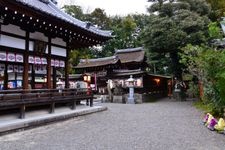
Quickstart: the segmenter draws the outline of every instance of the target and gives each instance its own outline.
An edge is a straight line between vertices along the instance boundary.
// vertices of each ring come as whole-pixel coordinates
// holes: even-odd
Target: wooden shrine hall
[[[104,31],[97,28],[86,22],[84,22],[72,17],[59,9],[56,0],[0,0],[0,100],[0,110],[6,110],[14,108],[20,108],[20,117],[24,119],[25,106],[42,105],[50,104],[50,112],[54,112],[55,104],[58,103],[68,103],[72,104],[72,109],[74,109],[78,100],[90,99],[90,107],[93,103],[93,95],[83,92],[79,92],[74,89],[69,89],[69,68],[68,57],[71,50],[76,50],[96,45],[99,45],[112,38],[111,31]],[[65,89],[56,90],[57,76],[65,76]]]
[[[114,56],[102,58],[94,59],[81,59],[79,63],[75,68],[77,72],[85,74],[89,74],[91,77],[91,84],[95,86],[93,86],[96,93],[106,95],[108,91],[107,86],[108,81],[111,80],[114,85],[112,85],[112,88],[115,87],[115,84],[122,86],[126,93],[128,92],[127,83],[128,78],[132,75],[134,79],[134,83],[135,93],[143,94],[144,93],[163,93],[163,95],[166,95],[168,91],[167,83],[171,78],[167,76],[156,75],[147,73],[146,69],[148,66],[146,62],[146,56],[143,47],[138,47],[136,48],[132,48],[116,50]]]
[[[32,89],[43,88],[56,88],[57,73],[59,75],[59,70],[64,71],[65,81],[65,87],[69,88],[68,73],[68,57],[70,50],[78,49],[101,44],[111,38],[111,32],[101,30],[93,26],[89,23],[81,21],[70,16],[59,9],[55,0],[0,0],[0,76],[0,89],[15,89],[20,88],[27,89],[31,87]],[[41,82],[45,84],[40,85]]]

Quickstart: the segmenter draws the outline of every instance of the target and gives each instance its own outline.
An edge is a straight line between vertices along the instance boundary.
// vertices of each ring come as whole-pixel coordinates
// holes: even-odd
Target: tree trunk
[[[172,63],[172,69],[174,76],[181,80],[182,80],[182,74],[181,63],[180,65],[179,60],[178,51],[174,52],[172,52],[171,51],[170,56]]]

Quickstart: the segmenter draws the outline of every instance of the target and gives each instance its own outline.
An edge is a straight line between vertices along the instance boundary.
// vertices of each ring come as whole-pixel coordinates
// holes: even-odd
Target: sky
[[[147,13],[146,8],[151,4],[145,0],[58,0],[58,5],[61,7],[66,4],[71,5],[77,5],[82,7],[84,12],[84,13],[88,13],[92,12],[95,8],[99,8],[104,9],[107,15],[112,16],[117,15],[124,16],[128,14],[143,13]]]

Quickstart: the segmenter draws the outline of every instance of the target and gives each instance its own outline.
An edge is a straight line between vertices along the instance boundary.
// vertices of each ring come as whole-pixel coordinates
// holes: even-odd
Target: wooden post
[[[25,118],[25,105],[21,105],[23,106],[20,106],[20,118],[23,119]]]
[[[5,62],[5,66],[4,75],[4,82],[3,89],[6,90],[8,89],[8,74],[7,69],[8,71],[7,67],[8,69],[8,62]],[[0,22],[0,41],[1,39],[1,34],[2,26],[1,28],[2,24]]]
[[[69,57],[69,52],[70,50],[68,42],[67,41],[67,45],[66,48],[67,46],[66,54],[65,67],[65,88],[69,88],[69,61],[68,63]]]
[[[34,89],[35,89],[35,72],[34,63],[32,66],[32,71],[31,84],[31,88]]]
[[[76,100],[73,100],[72,103],[72,110],[75,110],[76,108]]]
[[[203,86],[203,82],[201,81],[198,82],[199,86],[199,95],[201,100],[202,100],[204,95]]]
[[[29,77],[29,73],[28,75],[29,67],[29,59],[28,61],[29,55],[29,38],[30,34],[29,31],[26,31],[26,35],[25,46],[24,59],[24,63],[23,78],[23,89],[28,89],[29,79],[28,81]]]
[[[91,98],[90,101],[90,107],[93,107],[93,98]]]
[[[89,99],[86,99],[86,104],[88,107],[89,103]]]
[[[4,85],[3,89],[6,90],[8,89],[8,71],[7,73],[8,67],[8,63],[5,63],[4,77]]]
[[[72,106],[72,110],[76,109],[76,101],[75,96],[76,98],[77,94],[76,96],[77,90],[73,90],[73,95]]]
[[[168,97],[171,98],[172,96],[172,80],[168,80],[167,83],[168,93]]]
[[[52,102],[50,108],[50,113],[55,113],[55,102]]]
[[[56,69],[57,68],[53,67],[53,89],[56,89],[56,78],[57,74],[56,76],[57,71],[56,73]]]
[[[51,37],[49,37],[48,40],[48,48],[47,63],[47,88],[49,89],[53,88],[51,86]]]

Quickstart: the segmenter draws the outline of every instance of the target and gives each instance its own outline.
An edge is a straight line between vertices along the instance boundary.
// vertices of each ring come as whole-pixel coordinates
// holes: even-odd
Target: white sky
[[[106,14],[111,16],[115,15],[119,15],[124,16],[128,14],[142,13],[146,13],[146,8],[151,4],[146,0],[58,0],[58,5],[61,7],[66,4],[72,4],[77,5],[82,7],[84,12],[91,12],[96,8],[100,8],[105,10]]]

